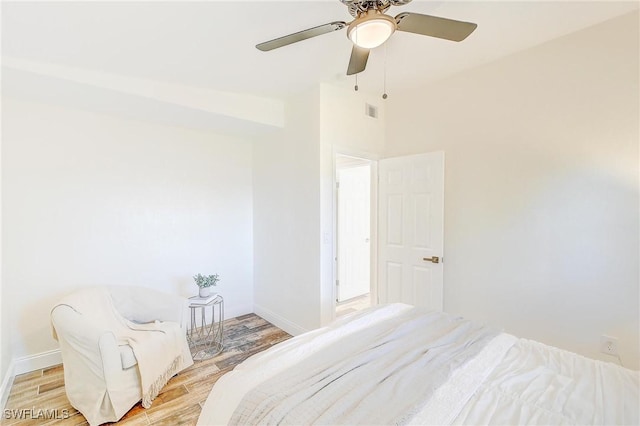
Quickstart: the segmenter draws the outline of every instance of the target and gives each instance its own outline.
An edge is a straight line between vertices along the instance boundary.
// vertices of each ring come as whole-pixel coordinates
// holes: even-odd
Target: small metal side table
[[[222,296],[218,295],[206,304],[189,303],[191,320],[189,328],[187,332],[187,338],[193,359],[197,361],[205,360],[213,357],[220,353],[223,349],[224,300]],[[207,312],[209,309],[211,313],[211,322],[207,324]]]

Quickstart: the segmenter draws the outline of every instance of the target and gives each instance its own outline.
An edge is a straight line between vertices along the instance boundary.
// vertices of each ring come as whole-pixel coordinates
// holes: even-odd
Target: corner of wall
[[[8,366],[7,371],[4,373],[2,381],[0,385],[0,409],[4,410],[6,406],[10,392],[15,376],[14,369],[14,365],[12,361]]]
[[[293,335],[320,326],[320,180],[319,88],[313,89],[288,99],[285,108],[285,127],[256,142],[253,149],[253,184],[254,268],[254,311]]]
[[[13,380],[13,370],[11,360],[11,347],[6,341],[9,334],[7,333],[8,321],[6,321],[7,311],[5,304],[6,297],[4,297],[3,273],[2,226],[2,213],[3,205],[2,201],[3,197],[2,184],[3,186],[2,171],[2,139],[0,136],[0,383],[0,407],[4,409]],[[0,134],[2,134],[2,103],[0,100]],[[0,67],[0,81],[2,77],[1,65]],[[0,7],[0,18],[2,12]]]

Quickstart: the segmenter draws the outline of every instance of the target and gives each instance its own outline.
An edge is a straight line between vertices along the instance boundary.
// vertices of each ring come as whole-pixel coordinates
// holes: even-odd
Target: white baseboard
[[[58,349],[47,351],[37,354],[18,358],[13,360],[14,368],[14,376],[32,371],[57,365],[62,363],[61,351]]]
[[[17,375],[57,365],[62,363],[61,351],[57,349],[15,359],[10,362],[9,366],[0,386],[0,407],[4,410],[15,378]]]
[[[294,336],[307,332],[308,330],[267,309],[259,305],[255,304],[254,309],[254,313],[261,317],[288,333]]]
[[[10,392],[15,376],[14,362],[11,361],[4,377],[0,386],[0,407],[3,411],[5,409],[6,405]]]

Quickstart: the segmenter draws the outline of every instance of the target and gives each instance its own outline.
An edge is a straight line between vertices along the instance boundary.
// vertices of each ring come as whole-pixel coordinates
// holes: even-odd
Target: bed
[[[326,327],[292,338],[250,358],[218,380],[206,401],[198,421],[201,426],[224,424],[404,424],[408,425],[447,424],[640,424],[639,404],[640,396],[639,373],[614,364],[590,359],[533,341],[518,338],[472,321],[403,304],[389,304],[357,312]]]

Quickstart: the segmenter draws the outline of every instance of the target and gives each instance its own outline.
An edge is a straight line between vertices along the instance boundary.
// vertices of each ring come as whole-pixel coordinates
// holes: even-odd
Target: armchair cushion
[[[134,354],[132,347],[129,345],[119,345],[119,349],[122,367],[122,369],[127,369],[137,364],[137,360]]]

